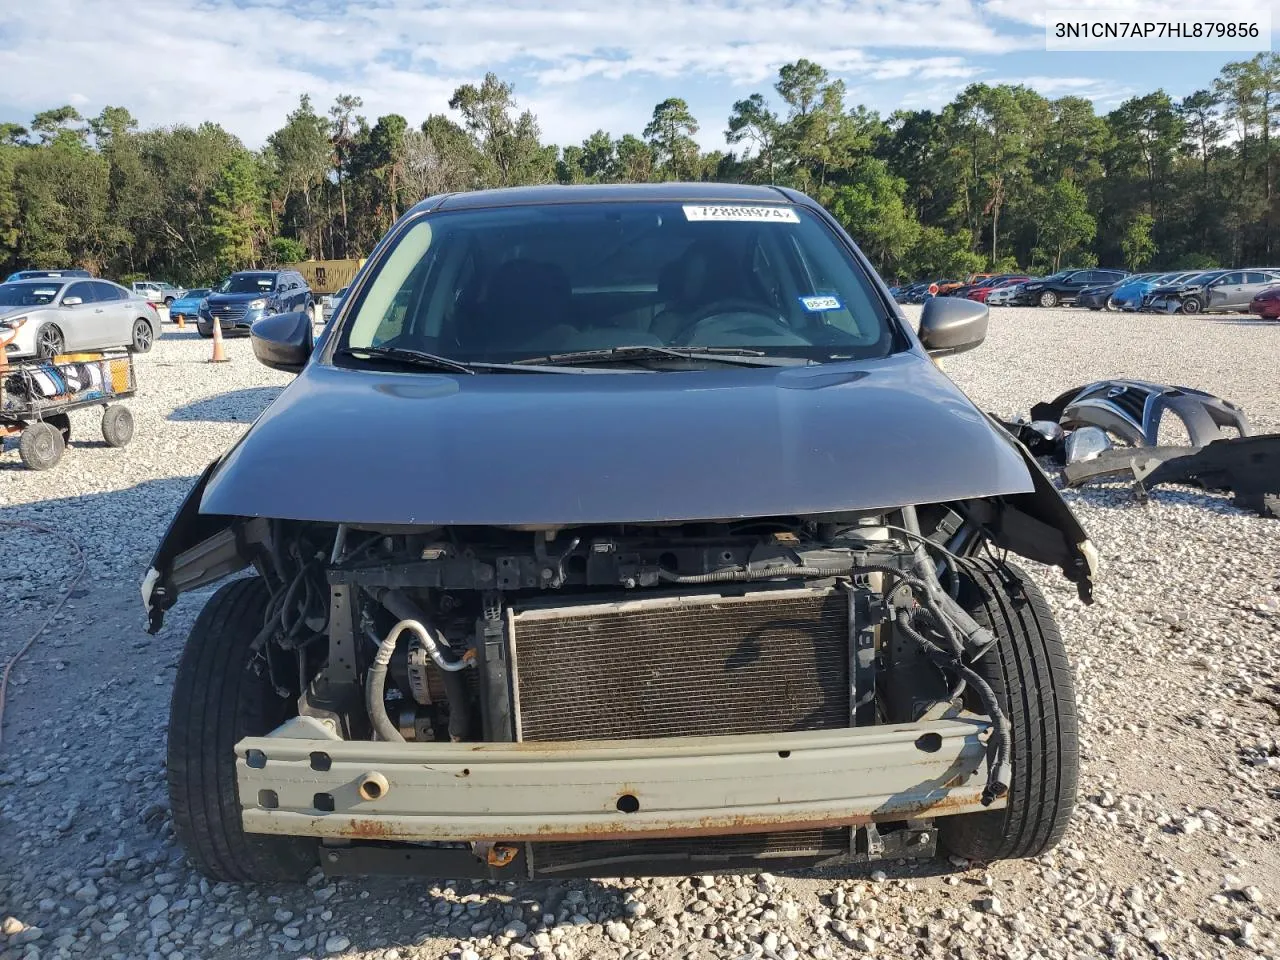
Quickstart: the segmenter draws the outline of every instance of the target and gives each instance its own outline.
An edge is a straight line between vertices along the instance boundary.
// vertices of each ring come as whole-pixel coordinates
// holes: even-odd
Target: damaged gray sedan
[[[191,860],[212,878],[259,881],[301,878],[318,863],[329,873],[406,873],[481,878],[664,874],[770,868],[951,853],[984,861],[1038,855],[1060,839],[1075,805],[1078,756],[1075,702],[1064,644],[1040,590],[1008,552],[1057,568],[1090,600],[1094,554],[1085,532],[1026,450],[967,399],[930,358],[978,346],[986,332],[984,305],[935,298],[912,330],[859,249],[821,207],[794,191],[708,183],[497,190],[431,198],[405,214],[375,250],[317,344],[304,314],[276,315],[254,324],[253,349],[266,365],[299,374],[242,439],[198,480],[159,547],[142,589],[153,632],[181,594],[226,578],[195,621],[179,667],[169,727],[168,773],[175,829]]]

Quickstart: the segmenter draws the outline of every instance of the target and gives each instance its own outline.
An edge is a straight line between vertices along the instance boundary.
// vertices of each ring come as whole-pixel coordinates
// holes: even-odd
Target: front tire
[[[1187,315],[1197,314],[1201,312],[1202,305],[1198,297],[1186,297],[1182,302],[1180,312]]]
[[[235,744],[245,736],[265,735],[294,713],[292,702],[278,697],[269,680],[261,653],[250,648],[263,625],[270,594],[261,578],[253,577],[226,583],[209,599],[193,626],[180,660],[170,710],[167,759],[168,781],[175,834],[190,859],[201,872],[214,880],[236,882],[301,882],[318,862],[317,843],[302,838],[246,834],[242,827],[236,776]]]
[[[39,359],[46,360],[65,352],[65,339],[61,330],[55,324],[46,324],[38,330],[36,337],[36,355]]]
[[[1039,301],[1040,306],[1048,308],[1056,307],[1059,303],[1059,299],[1056,293],[1050,290],[1046,290],[1040,294]]]
[[[19,440],[19,452],[21,460],[30,469],[40,471],[50,469],[60,461],[65,449],[65,442],[61,431],[57,425],[43,421],[37,421],[27,425],[22,431]]]
[[[1060,632],[1038,586],[1018,567],[983,558],[972,561],[973,574],[964,580],[960,600],[977,621],[995,632],[997,645],[972,666],[991,686],[1011,726],[1012,781],[1005,809],[939,819],[939,841],[954,855],[981,862],[1038,856],[1058,844],[1073,814],[1077,795],[1079,764],[1078,729],[1073,681]]]

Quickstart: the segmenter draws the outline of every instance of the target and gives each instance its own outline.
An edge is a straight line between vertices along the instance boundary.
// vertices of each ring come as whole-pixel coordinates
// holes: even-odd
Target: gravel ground
[[[1141,507],[1121,488],[1068,493],[1104,558],[1096,605],[1083,607],[1063,579],[1039,571],[1072,650],[1082,710],[1084,764],[1080,810],[1062,846],[1036,862],[881,866],[877,872],[505,885],[385,880],[332,882],[317,875],[304,887],[211,885],[186,866],[172,838],[164,786],[163,745],[169,694],[179,650],[203,597],[185,597],[156,638],[145,635],[136,585],[163,528],[198,472],[238,436],[289,379],[257,366],[246,341],[228,342],[230,364],[207,366],[209,343],[168,328],[153,353],[140,358],[135,441],[123,451],[105,447],[92,414],[73,414],[73,443],[60,467],[42,475],[23,470],[14,451],[0,456],[0,520],[37,522],[72,534],[85,545],[89,568],[75,595],[12,676],[0,763],[0,957],[246,958],[270,955],[379,958],[602,957],[961,957],[1240,957],[1280,955],[1280,524],[1234,509],[1226,498],[1166,487]],[[1280,430],[1280,326],[1232,318],[1135,317],[1064,310],[1006,309],[995,312],[988,344],[946,362],[946,370],[986,409],[1009,416],[1072,386],[1109,375],[1165,379],[1213,391],[1242,404],[1260,428]],[[6,659],[46,617],[77,567],[74,556],[52,538],[0,525],[0,660]]]

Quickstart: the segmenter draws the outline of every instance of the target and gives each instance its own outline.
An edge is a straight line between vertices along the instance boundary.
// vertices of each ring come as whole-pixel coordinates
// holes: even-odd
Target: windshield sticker
[[[779,206],[704,205],[683,205],[683,210],[687,220],[692,222],[729,221],[799,223],[799,218],[794,208]]]
[[[837,297],[829,295],[817,295],[813,296],[804,296],[799,298],[801,304],[808,312],[822,312],[842,309],[842,304]]]

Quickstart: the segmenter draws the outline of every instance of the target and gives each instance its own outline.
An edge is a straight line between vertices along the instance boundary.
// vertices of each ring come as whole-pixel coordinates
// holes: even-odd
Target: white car
[[[155,307],[123,287],[108,281],[92,279],[32,279],[0,284],[0,339],[8,359],[45,358],[68,352],[120,348],[140,353],[149,351],[160,331],[160,317]]]
[[[1015,284],[998,288],[992,291],[987,297],[985,302],[989,306],[1009,306],[1017,292],[1020,288],[1022,284]]]
[[[174,300],[182,298],[188,292],[183,288],[176,287],[166,282],[146,281],[137,281],[132,284],[133,294],[157,305],[162,303],[166,305],[172,304]]]

